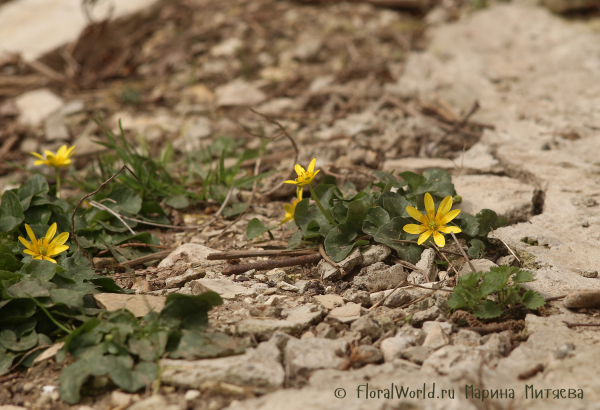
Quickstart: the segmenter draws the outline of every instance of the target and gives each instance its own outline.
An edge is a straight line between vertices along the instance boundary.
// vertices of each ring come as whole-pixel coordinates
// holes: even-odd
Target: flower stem
[[[56,196],[59,200],[60,198],[60,188],[61,184],[60,177],[60,172],[58,166],[56,169]]]
[[[42,310],[49,318],[55,325],[68,334],[72,333],[71,332],[71,331],[58,322],[42,304],[35,298],[31,298]]]
[[[337,223],[330,213],[324,209],[317,196],[313,189],[312,185],[310,183],[308,186],[311,193],[312,197],[315,201],[318,207],[322,213],[328,220],[332,225],[336,226],[338,225]]]

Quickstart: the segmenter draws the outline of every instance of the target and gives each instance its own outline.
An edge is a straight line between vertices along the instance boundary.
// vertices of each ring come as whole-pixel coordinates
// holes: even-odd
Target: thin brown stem
[[[456,237],[454,233],[455,232],[450,232],[451,235],[458,246],[460,251],[461,251],[463,257],[465,258],[469,265],[472,271],[472,272],[476,272],[476,270],[471,262],[471,261],[468,256],[464,251],[460,243]]]

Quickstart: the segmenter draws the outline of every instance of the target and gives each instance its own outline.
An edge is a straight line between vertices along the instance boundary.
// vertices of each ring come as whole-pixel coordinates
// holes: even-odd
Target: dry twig
[[[323,258],[326,261],[336,268],[340,270],[340,271],[343,277],[347,274],[343,267],[339,264],[330,259],[328,255],[326,253],[323,244],[319,244],[319,245],[318,249],[320,254]],[[323,280],[323,278],[320,279]]]
[[[287,258],[282,258],[259,262],[234,266],[226,269],[222,271],[222,274],[227,276],[236,274],[240,274],[253,269],[258,270],[269,270],[275,268],[309,264],[310,263],[315,263],[322,259],[322,257],[319,253],[310,255]]]
[[[460,251],[461,251],[462,255],[468,263],[472,271],[472,272],[476,272],[476,270],[473,265],[470,259],[466,253],[464,251],[460,243],[456,237],[454,233],[455,232],[450,232],[451,235],[458,246]]]
[[[89,197],[99,192],[103,187],[109,183],[125,169],[129,171],[146,191],[151,195],[154,196],[142,183],[134,172],[126,164],[121,167],[121,169],[114,174],[108,179],[104,182],[94,191],[86,195],[80,199],[75,208],[71,216],[72,234],[73,239],[77,245],[79,251],[83,253],[93,266],[93,261],[87,252],[83,249],[79,243],[75,234],[75,225],[74,221],[76,212],[84,201]]]

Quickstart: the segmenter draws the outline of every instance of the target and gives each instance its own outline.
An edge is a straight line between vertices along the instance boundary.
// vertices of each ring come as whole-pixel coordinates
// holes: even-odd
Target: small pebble
[[[190,401],[194,400],[199,397],[200,397],[201,394],[200,391],[192,389],[193,390],[187,390],[184,396],[184,398],[186,401]]]
[[[596,290],[579,290],[571,293],[566,296],[563,303],[565,307],[570,308],[593,308],[600,307],[600,291]]]
[[[567,356],[569,352],[575,349],[575,346],[571,343],[564,343],[556,349],[554,353],[556,358],[559,359],[563,359]]]
[[[581,224],[582,227],[589,227],[590,225],[588,221],[589,220],[584,220]]]
[[[598,277],[598,272],[595,270],[587,270],[583,271],[580,271],[580,275],[587,278],[594,278]]]
[[[583,204],[588,207],[592,207],[596,205],[597,205],[597,203],[595,199],[590,197],[591,198],[586,198],[583,200]]]

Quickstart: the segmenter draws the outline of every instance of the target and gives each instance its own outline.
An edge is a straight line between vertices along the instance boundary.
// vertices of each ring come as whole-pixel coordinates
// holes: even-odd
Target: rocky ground
[[[479,268],[508,263],[535,271],[537,280],[527,285],[549,299],[581,290],[600,291],[597,271],[600,266],[599,163],[596,158],[600,145],[600,21],[594,12],[569,11],[563,2],[512,1],[475,8],[461,2],[442,2],[430,11],[382,8],[365,3],[306,3],[234,0],[166,3],[113,23],[112,31],[127,37],[134,54],[110,37],[101,44],[113,52],[103,60],[78,56],[77,45],[65,48],[82,63],[80,69],[69,71],[64,49],[28,50],[0,62],[1,191],[18,185],[29,177],[4,161],[33,166],[27,153],[71,143],[78,147],[78,171],[84,175],[85,165],[102,147],[91,142],[100,135],[92,117],[100,113],[113,128],[120,118],[129,138],[154,154],[169,140],[179,155],[228,134],[252,149],[260,146],[259,128],[268,136],[278,135],[275,127],[245,108],[250,106],[282,122],[300,147],[298,163],[307,163],[316,155],[321,171],[362,187],[373,170],[421,171],[435,166],[449,171],[467,213],[489,207],[508,219],[511,225],[493,232],[498,252],[475,262]],[[600,355],[598,327],[569,327],[566,323],[600,324],[598,294],[585,306],[570,298],[549,301],[545,308],[520,318],[524,328],[484,334],[459,328],[448,316],[446,302],[451,288],[431,289],[443,276],[427,251],[418,265],[429,278],[400,266],[390,248],[379,245],[355,251],[340,264],[351,274],[345,277],[327,262],[226,276],[220,272],[230,264],[205,258],[218,250],[284,249],[292,230],[276,229],[274,241],[265,236],[249,242],[244,235],[247,222],[256,216],[266,224],[279,222],[294,188],[283,187],[271,196],[262,195],[249,213],[232,225],[220,219],[202,231],[156,231],[164,244],[178,248],[155,267],[113,275],[122,286],[138,290],[138,295],[100,295],[96,301],[109,310],[126,306],[140,317],[150,308],[160,309],[168,292],[195,294],[211,289],[221,294],[225,303],[210,312],[211,328],[236,336],[250,347],[243,355],[196,361],[163,359],[160,394],[111,392],[106,380],[92,380],[80,409],[366,409],[534,409],[541,408],[597,409],[600,404],[600,386],[596,370]],[[49,359],[28,370],[1,377],[0,404],[39,409],[70,408],[52,390],[62,366]],[[259,167],[277,171],[264,182],[263,193],[289,175],[295,154],[287,138],[271,141]],[[171,215],[190,225],[206,220],[212,203]],[[233,201],[247,201],[247,193],[237,191]],[[94,39],[92,30],[78,40],[81,44]],[[78,33],[64,33],[63,42],[77,39]],[[477,100],[480,108],[470,118],[465,117]],[[422,285],[393,288],[405,281]],[[43,66],[30,63],[40,56]]]

